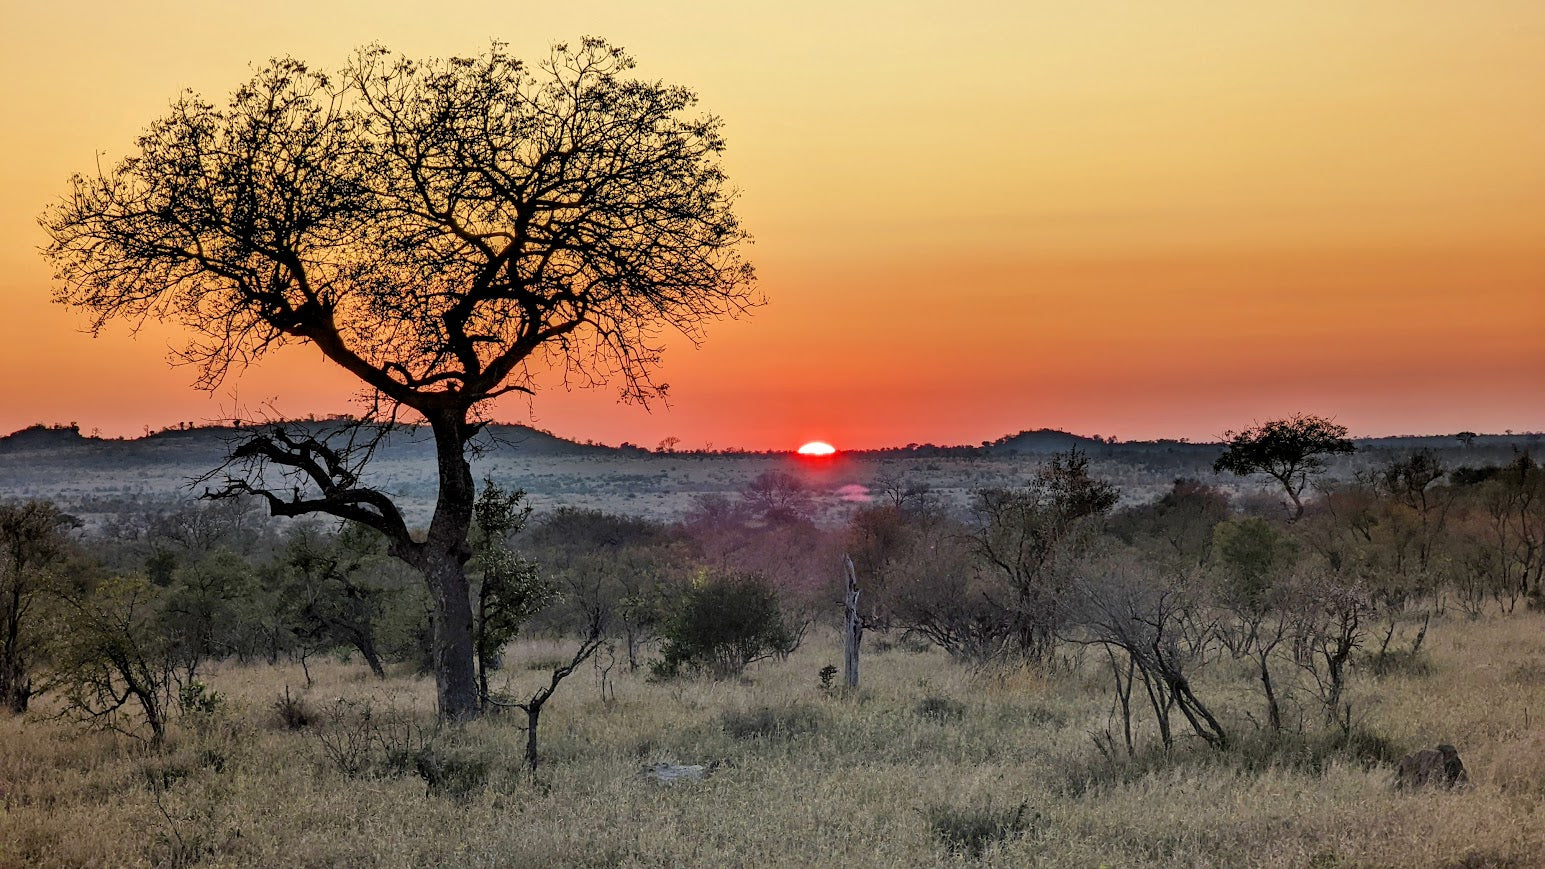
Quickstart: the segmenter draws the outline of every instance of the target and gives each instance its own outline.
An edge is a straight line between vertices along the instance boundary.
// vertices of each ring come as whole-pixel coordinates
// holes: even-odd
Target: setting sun
[[[798,449],[798,454],[806,456],[829,456],[835,453],[836,449],[831,445],[827,443],[819,441],[814,441],[805,444]]]

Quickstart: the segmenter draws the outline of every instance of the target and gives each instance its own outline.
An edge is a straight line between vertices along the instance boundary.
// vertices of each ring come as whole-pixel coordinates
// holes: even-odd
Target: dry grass
[[[757,664],[746,681],[655,684],[614,670],[616,700],[604,703],[592,673],[582,670],[562,690],[543,718],[544,766],[534,780],[519,768],[524,735],[517,719],[483,721],[457,733],[433,732],[429,683],[401,676],[377,683],[358,665],[312,664],[317,683],[307,691],[299,668],[223,667],[208,679],[227,698],[224,712],[205,722],[183,721],[163,753],[34,718],[0,720],[0,865],[625,865],[890,866],[941,865],[1412,866],[1545,865],[1545,731],[1545,682],[1532,675],[1545,654],[1545,618],[1533,614],[1480,622],[1450,621],[1432,630],[1429,674],[1357,675],[1353,717],[1403,750],[1448,741],[1460,746],[1474,785],[1456,793],[1397,794],[1386,768],[1333,757],[1318,771],[1291,764],[1249,764],[1185,746],[1131,774],[1071,784],[1100,766],[1086,731],[1105,727],[1108,700],[1096,660],[1074,673],[973,673],[936,654],[892,649],[865,656],[865,689],[855,697],[821,691],[817,672],[839,656],[834,636],[815,636],[789,661]],[[318,733],[354,722],[366,705],[394,731],[395,762],[378,746],[352,777],[329,759]],[[1257,702],[1246,670],[1222,666],[1204,682],[1242,735]],[[720,764],[705,781],[652,785],[639,771],[657,761]],[[512,652],[507,672],[518,686],[543,678],[523,663],[557,655],[561,646],[534,642]],[[273,707],[286,685],[320,720],[300,730],[285,729]],[[437,784],[419,773],[427,761],[449,778]]]

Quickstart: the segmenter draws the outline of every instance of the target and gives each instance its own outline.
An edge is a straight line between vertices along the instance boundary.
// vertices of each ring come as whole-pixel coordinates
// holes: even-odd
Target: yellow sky
[[[971,442],[1041,425],[1127,437],[1205,436],[1296,411],[1334,415],[1360,434],[1545,428],[1545,3],[1534,2],[1058,3],[776,3],[753,10],[715,3],[316,3],[8,4],[0,56],[0,365],[12,375],[0,392],[0,429],[70,419],[112,433],[220,416],[273,399],[285,414],[344,410],[352,387],[303,350],[287,353],[210,398],[191,389],[191,371],[166,369],[166,331],[88,339],[73,314],[50,304],[36,216],[72,173],[120,157],[182,87],[218,101],[249,74],[249,63],[286,53],[329,67],[369,40],[415,56],[475,52],[495,38],[530,56],[555,40],[598,34],[632,50],[644,75],[689,84],[727,125],[728,162],[770,306],[749,320],[712,328],[704,348],[673,347],[661,379],[672,384],[673,408],[648,413],[614,404],[612,393],[547,393],[500,410],[572,437],[647,443],[675,433],[689,446],[787,447],[816,436],[847,447],[926,441]]]

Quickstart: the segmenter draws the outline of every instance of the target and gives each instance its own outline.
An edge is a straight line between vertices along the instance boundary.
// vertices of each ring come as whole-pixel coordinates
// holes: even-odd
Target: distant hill
[[[81,435],[77,426],[51,426],[35,425],[0,438],[0,456],[64,461],[119,462],[126,464],[152,464],[171,463],[193,467],[214,467],[227,455],[230,444],[258,427],[207,426],[169,429],[132,439],[107,439]],[[527,426],[501,423],[488,425],[473,443],[491,455],[510,453],[536,457],[580,456],[617,452],[616,448],[603,445],[577,443]],[[426,426],[404,426],[393,431],[377,448],[380,458],[410,461],[421,459],[433,463],[433,441]],[[291,430],[317,436],[337,430],[342,423],[336,420],[299,420],[282,423]]]
[[[1105,445],[1103,441],[1054,429],[1041,429],[1021,431],[1017,434],[1004,437],[983,446],[984,452],[994,455],[1048,454],[1067,451],[1076,448],[1086,452]]]
[[[72,425],[60,425],[46,426],[39,424],[22,429],[6,436],[0,437],[0,452],[39,449],[53,449],[78,445],[87,439],[80,434],[78,426]]]

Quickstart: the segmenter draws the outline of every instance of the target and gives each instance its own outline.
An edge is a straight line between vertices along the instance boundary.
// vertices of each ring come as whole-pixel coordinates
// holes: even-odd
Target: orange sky
[[[703,348],[672,347],[660,379],[671,384],[672,406],[649,413],[615,403],[613,391],[545,391],[529,404],[511,399],[495,415],[580,439],[651,444],[673,434],[687,447],[791,448],[814,437],[848,448],[924,442],[971,443],[1043,425],[1089,434],[1206,439],[1257,420],[1299,412],[1333,415],[1359,435],[1545,428],[1545,4],[1537,2],[1055,3],[789,2],[756,6],[631,0],[559,4],[320,2],[122,4],[10,4],[0,46],[0,310],[0,431],[55,420],[125,435],[183,420],[207,421],[271,403],[285,415],[346,411],[353,386],[307,350],[285,351],[210,397],[191,388],[193,372],[166,366],[169,331],[87,337],[76,314],[52,304],[37,215],[74,173],[123,156],[137,134],[185,86],[218,101],[249,75],[248,63],[286,52],[329,67],[372,39],[412,56],[477,52],[493,37],[530,56],[554,40],[599,34],[633,51],[644,75],[688,84],[726,121],[731,172],[769,306],[747,320],[712,327]]]

